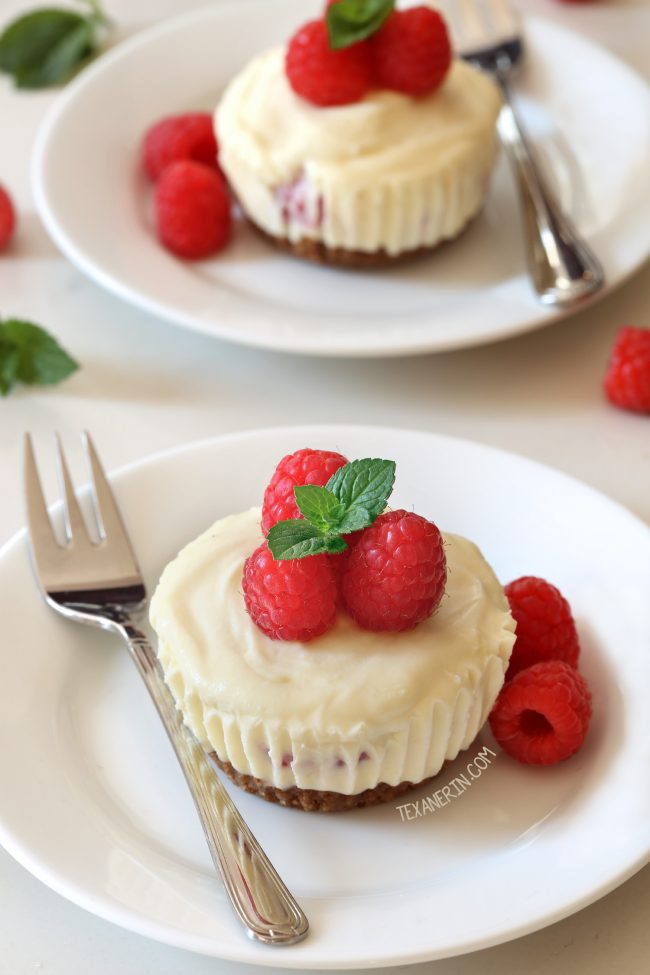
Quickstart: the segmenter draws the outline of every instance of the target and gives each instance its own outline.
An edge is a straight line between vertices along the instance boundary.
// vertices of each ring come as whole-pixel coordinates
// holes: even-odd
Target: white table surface
[[[10,187],[20,211],[20,232],[12,251],[0,259],[0,316],[24,316],[49,327],[84,366],[70,381],[49,391],[18,389],[0,403],[0,543],[21,527],[23,519],[19,474],[22,433],[29,428],[42,448],[51,430],[58,429],[75,455],[78,430],[90,428],[109,469],[152,452],[219,433],[293,422],[363,422],[419,428],[470,438],[516,451],[552,465],[604,491],[650,523],[650,420],[611,409],[601,397],[600,381],[614,333],[620,324],[650,325],[650,265],[618,291],[571,320],[510,341],[475,350],[394,361],[316,360],[242,349],[174,328],[130,308],[85,279],[58,254],[35,214],[28,181],[30,151],[39,122],[54,96],[50,93],[16,93],[5,78],[0,79],[0,181]],[[144,972],[219,975],[260,971],[171,949],[119,929],[82,911],[44,887],[0,850],[0,975],[46,972],[50,975],[133,975]],[[650,901],[650,866],[618,889],[578,914],[526,938],[460,958],[409,968],[438,975],[564,975],[609,975],[613,972],[646,975],[650,951],[647,905]],[[562,4],[554,0],[520,0],[523,9],[557,21],[603,44],[650,80],[650,5],[644,0]],[[106,6],[124,36],[155,20],[202,5],[181,0],[106,0]],[[0,27],[15,13],[39,5],[31,0],[1,0]]]

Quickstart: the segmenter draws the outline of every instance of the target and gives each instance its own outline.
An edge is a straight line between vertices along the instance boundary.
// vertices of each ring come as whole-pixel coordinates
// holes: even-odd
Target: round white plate
[[[238,226],[233,245],[218,257],[201,263],[182,262],[160,248],[151,229],[150,189],[139,170],[139,143],[147,127],[161,116],[194,108],[213,109],[226,83],[258,51],[287,39],[300,23],[323,6],[322,0],[238,0],[168,21],[117,47],[80,75],[59,98],[42,126],[33,158],[33,183],[38,209],[52,237],[67,257],[94,280],[128,301],[176,324],[247,345],[318,355],[363,356],[401,355],[481,344],[547,324],[563,315],[539,305],[526,275],[515,190],[504,159],[500,161],[483,214],[457,241],[422,260],[382,272],[345,272],[299,263],[260,240],[244,225]],[[604,50],[559,27],[533,18],[525,24],[527,58],[518,87],[522,111],[544,156],[552,165],[561,199],[604,263],[610,289],[641,265],[650,251],[650,186],[645,176],[650,165],[650,92],[643,81]]]
[[[639,869],[650,852],[647,692],[650,683],[650,530],[614,502],[566,476],[522,458],[468,442],[421,433],[376,428],[318,427],[259,432],[208,441],[159,455],[116,473],[113,483],[150,589],[175,551],[217,518],[259,502],[266,481],[280,456],[305,444],[339,449],[351,456],[385,456],[398,461],[395,505],[413,506],[445,528],[475,538],[503,581],[525,573],[541,574],[558,584],[572,602],[583,646],[581,666],[594,692],[594,720],[584,747],[571,761],[546,769],[525,768],[501,753],[487,731],[438,778],[437,790],[463,772],[485,744],[498,753],[465,793],[429,815],[403,820],[396,803],[337,815],[312,815],[278,807],[228,786],[245,817],[311,919],[311,932],[305,943],[281,950],[250,943],[235,919],[212,868],[190,800],[157,718],[124,649],[111,637],[62,620],[39,600],[29,567],[24,533],[15,538],[0,553],[3,696],[0,718],[0,841],[28,870],[72,901],[120,925],[170,944],[234,960],[300,969],[375,966],[434,959],[498,943],[544,926],[592,902]],[[413,801],[434,791],[431,784],[398,801]]]

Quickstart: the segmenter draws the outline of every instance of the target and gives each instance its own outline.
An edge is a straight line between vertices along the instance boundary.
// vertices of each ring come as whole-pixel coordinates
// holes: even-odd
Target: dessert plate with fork
[[[322,1],[219,0],[206,9],[167,21],[119,45],[87,69],[61,94],[43,123],[33,156],[33,184],[38,210],[58,247],[83,273],[133,305],[179,326],[245,345],[309,355],[362,357],[407,355],[481,345],[547,325],[583,306],[572,301],[544,306],[531,283],[522,228],[522,207],[505,156],[498,163],[483,211],[457,240],[445,244],[428,256],[379,271],[344,271],[310,265],[278,252],[238,220],[232,245],[212,259],[191,263],[176,259],[156,242],[151,213],[151,188],[141,171],[138,147],[145,130],[160,117],[190,110],[212,111],[229,80],[259,51],[287,40],[303,20],[322,11]],[[650,188],[644,176],[650,163],[650,92],[644,81],[606,51],[566,29],[532,17],[522,23],[524,50],[512,85],[517,109],[559,204],[604,269],[604,287],[595,273],[592,301],[616,287],[638,268],[650,253]],[[537,194],[526,185],[528,224],[536,222],[539,241],[548,238],[549,215],[530,210]],[[510,128],[503,134],[510,154],[522,155]],[[576,255],[553,272],[567,276]],[[462,39],[471,47],[477,39],[465,31]],[[544,294],[546,268],[538,281]]]
[[[235,961],[302,970],[398,965],[440,958],[496,944],[539,929],[593,902],[632,875],[650,856],[647,780],[650,750],[647,728],[650,616],[650,530],[626,510],[587,486],[530,460],[474,443],[406,430],[329,426],[258,431],[200,442],[134,463],[109,478],[149,593],[175,552],[216,519],[257,503],[278,457],[304,444],[396,460],[401,475],[394,504],[414,507],[442,528],[475,539],[503,583],[526,573],[552,579],[571,601],[581,641],[581,669],[593,691],[594,717],[583,748],[569,760],[547,769],[520,765],[501,752],[487,730],[431,783],[385,805],[326,815],[283,808],[224,783],[235,805],[310,921],[308,937],[286,947],[247,940],[214,869],[188,790],[148,695],[117,636],[63,619],[41,600],[29,563],[26,532],[21,532],[0,551],[0,617],[3,621],[2,668],[5,691],[0,716],[0,843],[35,876],[73,902],[116,924],[172,945]],[[422,800],[464,776],[472,785],[445,803]],[[93,515],[89,491],[79,491],[82,513]],[[70,442],[65,447],[74,471],[82,453]],[[41,472],[49,461],[46,445],[37,443]],[[61,506],[52,505],[54,525],[63,528]],[[603,539],[614,539],[603,558]]]

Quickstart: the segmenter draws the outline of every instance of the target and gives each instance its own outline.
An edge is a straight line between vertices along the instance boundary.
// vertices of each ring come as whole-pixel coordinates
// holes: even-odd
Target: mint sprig
[[[278,523],[271,528],[268,535],[269,548],[276,560],[302,558],[311,555],[342,552],[348,547],[342,536],[370,526],[382,512],[393,489],[395,477],[395,462],[379,459],[360,459],[347,464],[337,470],[324,487],[309,485],[294,487],[294,495],[303,519],[290,519]]]
[[[96,51],[100,30],[109,23],[97,0],[79,0],[89,9],[88,13],[77,13],[69,9],[45,8],[32,11],[11,22],[0,35],[0,71],[12,75],[18,88],[33,89],[55,85],[68,79],[75,69],[88,59]]]
[[[395,7],[395,0],[340,0],[328,8],[326,18],[330,46],[333,50],[344,48],[367,38],[378,31]]]
[[[78,364],[44,329],[30,322],[14,319],[0,322],[0,394],[6,396],[17,381],[30,385],[50,385],[58,383],[79,368]]]
[[[271,529],[268,537],[269,547],[275,559],[297,559],[312,555],[327,553],[333,554],[344,551],[347,547],[345,542],[337,533],[325,533],[304,519],[292,519],[277,523]]]

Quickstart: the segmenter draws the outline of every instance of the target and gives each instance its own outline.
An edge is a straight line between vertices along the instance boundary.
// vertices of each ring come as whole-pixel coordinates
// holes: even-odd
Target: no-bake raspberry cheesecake
[[[342,810],[387,800],[436,774],[444,763],[469,746],[482,727],[503,684],[514,641],[515,625],[502,587],[475,545],[457,535],[442,535],[433,523],[412,512],[384,510],[394,480],[394,464],[380,460],[347,462],[343,456],[327,451],[300,450],[281,461],[265,494],[263,507],[223,518],[185,548],[164,571],[151,604],[151,619],[159,638],[159,656],[165,675],[188,725],[221,767],[242,787],[279,803],[309,810]]]
[[[371,6],[365,22],[355,0],[329,4],[325,18],[305,24],[286,46],[260,54],[230,83],[216,110],[215,125],[220,147],[220,163],[248,219],[277,245],[307,259],[347,266],[374,266],[435,247],[441,242],[457,236],[482,207],[495,157],[495,125],[502,100],[492,80],[461,60],[452,59],[446,28],[439,14],[426,5],[396,12],[393,0]]]

